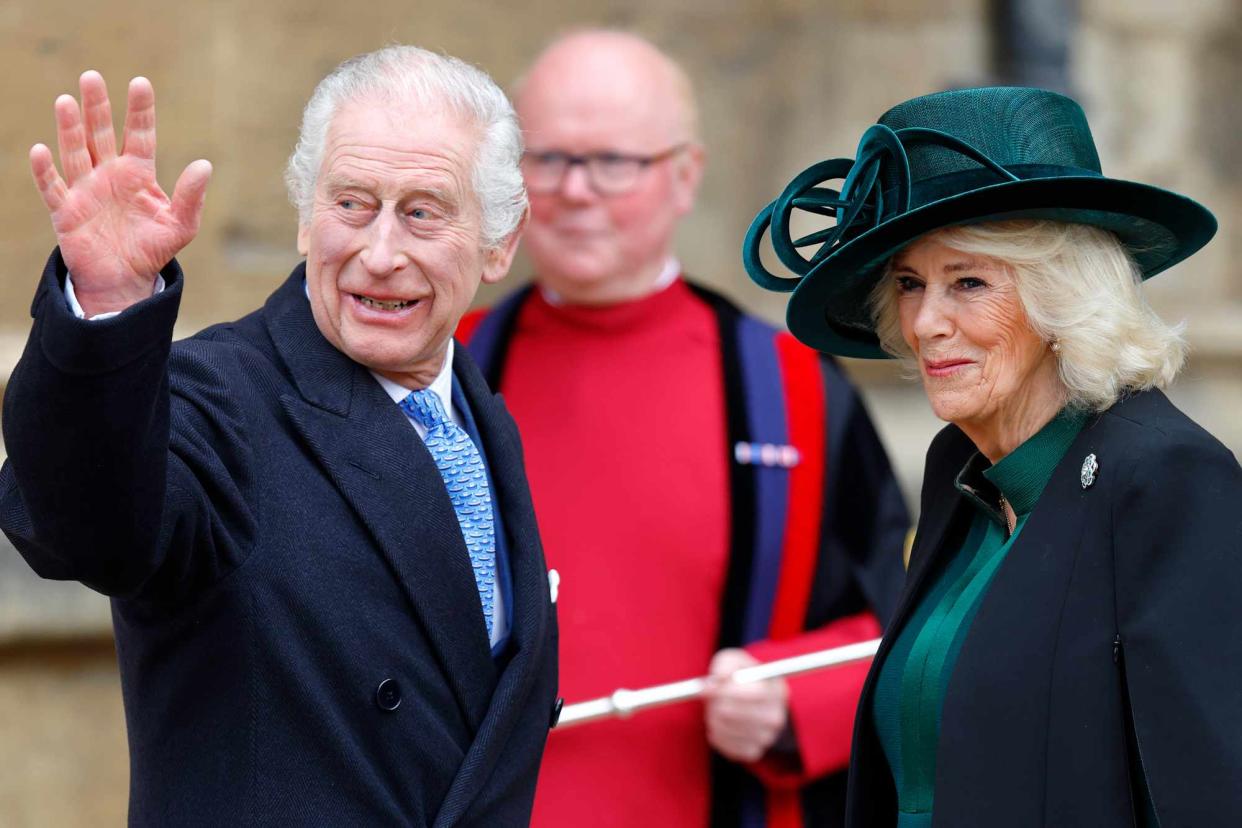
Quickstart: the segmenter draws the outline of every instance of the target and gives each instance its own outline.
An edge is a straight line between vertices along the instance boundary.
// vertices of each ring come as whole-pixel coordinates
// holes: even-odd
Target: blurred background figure
[[[212,190],[197,240],[180,258],[187,270],[213,274],[185,286],[179,335],[246,313],[275,289],[296,248],[281,168],[295,139],[304,91],[344,58],[390,41],[413,41],[475,62],[497,78],[516,78],[553,34],[567,26],[609,26],[635,30],[673,51],[697,85],[701,133],[711,150],[694,209],[678,222],[676,253],[695,278],[773,324],[783,324],[786,298],[754,286],[738,265],[738,246],[756,210],[798,171],[819,158],[853,155],[860,126],[897,101],[954,86],[1017,82],[1070,90],[1084,106],[1109,173],[1195,194],[1219,218],[1222,230],[1208,248],[1143,288],[1164,319],[1188,321],[1189,363],[1167,392],[1176,405],[1238,453],[1242,446],[1242,284],[1236,264],[1242,260],[1242,157],[1236,145],[1242,126],[1242,0],[1204,0],[1188,4],[1095,0],[1059,3],[1040,0],[793,0],[720,4],[712,0],[432,5],[376,0],[363,6],[301,2],[160,4],[151,0],[103,0],[87,6],[70,0],[17,0],[0,12],[4,104],[12,112],[43,113],[85,59],[107,76],[148,75],[156,86],[180,91],[161,100],[159,175],[169,181],[194,157],[214,161]],[[129,765],[108,601],[77,584],[40,581],[0,538],[0,822],[7,826],[113,826],[124,821]],[[911,509],[917,509],[926,448],[940,427],[918,385],[906,382],[894,361],[844,359],[838,362],[864,396]],[[0,200],[0,256],[10,267],[0,286],[0,392],[28,336],[33,275],[46,259],[46,216],[27,199]],[[0,122],[0,188],[7,193],[31,192],[26,150],[55,127],[49,116]],[[519,255],[504,293],[535,269]],[[502,294],[484,285],[477,302],[490,305]]]
[[[566,36],[547,48],[519,83],[515,99],[527,144],[522,169],[532,204],[525,246],[536,280],[483,315],[466,341],[493,386],[502,392],[519,425],[548,563],[560,573],[561,694],[571,702],[711,672],[721,678],[757,662],[877,637],[902,579],[901,551],[909,523],[898,485],[861,400],[837,366],[684,277],[672,243],[676,225],[694,206],[704,162],[690,82],[673,61],[636,35],[594,29]],[[545,826],[744,825],[839,824],[853,716],[865,663],[795,678],[742,686],[722,679],[705,701],[555,734],[541,768],[534,824]]]

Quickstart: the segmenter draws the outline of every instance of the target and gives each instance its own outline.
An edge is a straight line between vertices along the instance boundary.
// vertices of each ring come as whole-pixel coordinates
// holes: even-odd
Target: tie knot
[[[430,431],[449,422],[447,414],[444,408],[440,397],[428,388],[413,391],[402,400],[399,405],[407,415]]]

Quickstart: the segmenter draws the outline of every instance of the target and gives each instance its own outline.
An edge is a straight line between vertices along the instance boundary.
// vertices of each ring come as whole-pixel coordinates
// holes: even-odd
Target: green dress
[[[900,631],[879,671],[871,714],[897,790],[898,828],[928,828],[932,824],[936,763],[942,704],[960,649],[991,581],[1018,536],[1053,471],[1087,419],[1083,411],[1067,408],[994,466],[976,452],[954,483],[975,508],[964,544],[952,555],[946,556],[905,626]],[[1008,500],[1018,520],[1011,535],[1000,505],[1000,495]]]

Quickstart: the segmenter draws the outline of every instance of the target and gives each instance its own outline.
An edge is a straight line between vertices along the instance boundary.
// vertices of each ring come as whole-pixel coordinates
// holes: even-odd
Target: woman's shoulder
[[[1135,393],[1123,398],[1099,416],[1092,429],[1102,431],[1130,444],[1136,452],[1145,449],[1160,452],[1176,449],[1188,449],[1232,457],[1232,453],[1214,436],[1174,405],[1162,391],[1153,389]]]
[[[1174,405],[1162,391],[1152,389],[1129,395],[1101,414],[1089,427],[1089,441],[1116,455],[1132,468],[1129,478],[1186,476],[1190,479],[1205,479],[1221,475],[1236,482],[1242,478],[1242,470],[1232,452],[1215,437]]]

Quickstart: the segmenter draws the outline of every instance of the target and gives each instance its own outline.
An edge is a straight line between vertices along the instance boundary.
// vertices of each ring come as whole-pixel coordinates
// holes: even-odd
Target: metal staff
[[[567,705],[563,709],[556,729],[571,727],[602,718],[627,717],[636,711],[701,697],[708,685],[708,677],[699,677],[636,690],[618,689],[609,696]],[[751,683],[779,677],[786,677],[872,658],[878,649],[881,639],[874,639],[760,664],[740,669],[732,674],[731,680],[740,683]]]

